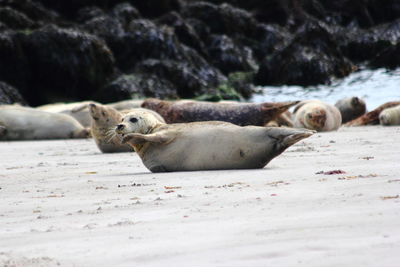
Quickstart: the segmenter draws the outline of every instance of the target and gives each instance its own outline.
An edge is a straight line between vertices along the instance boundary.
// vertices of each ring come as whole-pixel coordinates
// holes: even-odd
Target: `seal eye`
[[[132,123],[135,123],[139,120],[137,118],[133,117],[132,119],[131,117],[129,121]]]

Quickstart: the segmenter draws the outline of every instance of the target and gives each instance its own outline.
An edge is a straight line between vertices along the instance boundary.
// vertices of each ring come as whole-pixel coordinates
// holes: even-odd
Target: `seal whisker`
[[[116,135],[116,131],[115,133],[114,127],[110,127],[106,132],[106,135],[105,135],[107,139],[107,142],[110,142]]]

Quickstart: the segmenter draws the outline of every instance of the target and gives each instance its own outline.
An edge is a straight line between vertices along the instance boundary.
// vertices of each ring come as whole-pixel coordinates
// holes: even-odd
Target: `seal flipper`
[[[173,140],[171,139],[174,139],[170,136],[161,132],[158,133],[151,134],[147,134],[133,133],[128,134],[122,139],[122,143],[138,144],[142,144],[146,142],[161,143],[165,143]]]
[[[72,133],[72,134],[71,138],[78,139],[86,138],[90,138],[91,136],[91,132],[90,128],[84,128],[79,130],[78,130]]]
[[[264,123],[263,125],[265,126],[270,122],[274,120],[278,117],[283,113],[293,106],[297,105],[301,101],[289,101],[285,102],[279,102],[273,103],[265,102],[261,104],[261,110],[263,114],[264,118]]]

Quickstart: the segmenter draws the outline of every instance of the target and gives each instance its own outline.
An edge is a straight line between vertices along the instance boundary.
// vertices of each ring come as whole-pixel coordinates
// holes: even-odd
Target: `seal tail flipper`
[[[285,101],[287,102],[282,102],[270,103],[268,102],[262,103],[262,110],[265,111],[273,111],[277,113],[278,114],[280,114],[284,112],[290,108],[301,102],[299,101]]]
[[[264,125],[266,125],[271,121],[275,119],[290,108],[301,102],[299,101],[288,101],[286,102],[282,102],[270,103],[266,102],[261,104],[261,109],[263,113],[264,119]]]

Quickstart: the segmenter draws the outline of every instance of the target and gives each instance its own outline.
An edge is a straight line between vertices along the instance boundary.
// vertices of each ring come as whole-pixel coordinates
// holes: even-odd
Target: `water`
[[[370,70],[363,70],[352,74],[344,79],[338,80],[330,85],[323,85],[314,87],[286,86],[272,86],[258,87],[257,89],[261,90],[261,94],[255,94],[251,100],[253,102],[269,102],[295,100],[318,99],[333,104],[338,100],[346,97],[357,96],[365,100],[368,110],[372,110],[381,104],[391,101],[400,101],[400,68],[393,71],[388,71],[384,69]]]

